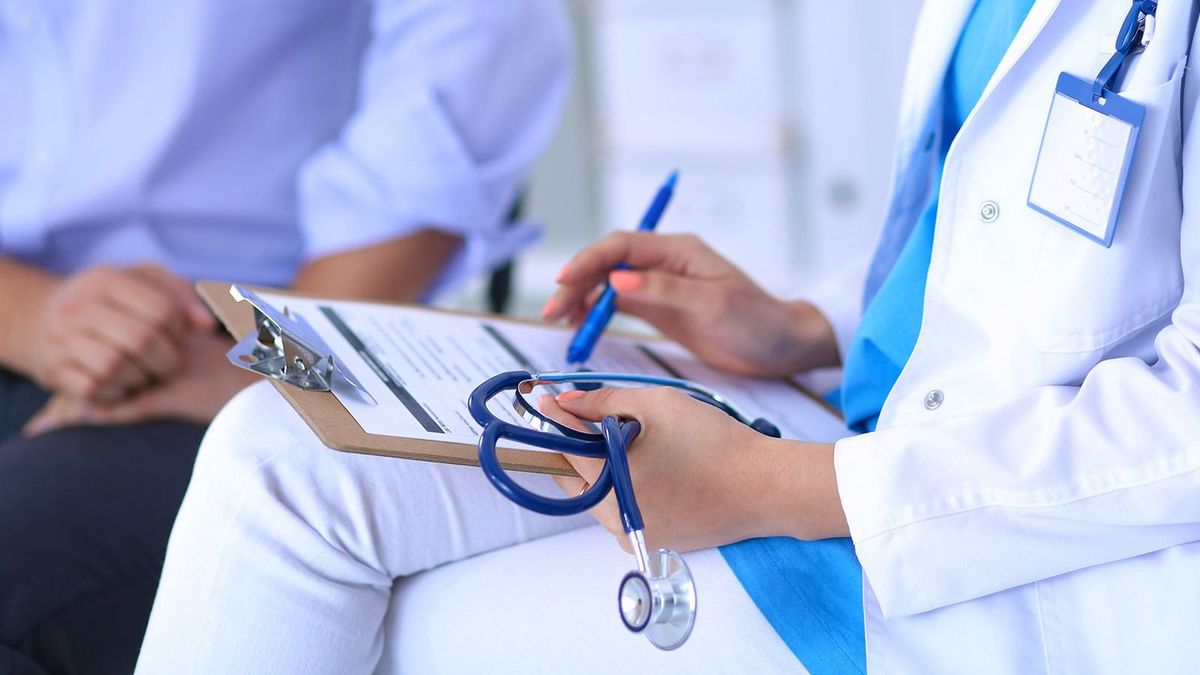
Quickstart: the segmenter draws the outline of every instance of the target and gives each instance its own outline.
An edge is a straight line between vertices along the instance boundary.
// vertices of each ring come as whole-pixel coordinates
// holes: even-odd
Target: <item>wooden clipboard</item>
[[[273,385],[305,421],[323,444],[332,449],[345,452],[463,465],[479,466],[476,445],[377,435],[365,432],[352,415],[331,392],[308,392],[273,380]],[[202,281],[195,285],[198,293],[234,337],[240,339],[255,330],[253,310],[248,303],[237,303],[229,293],[230,282]],[[518,449],[498,448],[497,453],[501,463],[507,470],[573,476],[578,475],[560,454]],[[494,317],[497,322],[533,323],[507,317]],[[299,295],[275,289],[261,289],[272,294]],[[316,298],[336,301],[340,298]]]

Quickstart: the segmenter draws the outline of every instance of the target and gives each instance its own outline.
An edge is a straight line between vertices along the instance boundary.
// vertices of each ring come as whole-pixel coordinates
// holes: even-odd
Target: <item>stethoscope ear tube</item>
[[[641,430],[640,422],[632,420],[620,425],[614,417],[609,416],[602,420],[601,427],[609,449],[608,460],[605,464],[606,469],[613,465],[612,482],[622,517],[624,530],[627,534],[644,529],[643,519],[634,494],[628,463],[627,450]]]
[[[751,428],[759,433],[772,438],[781,438],[781,433],[778,427],[765,418],[758,418],[749,424]]]
[[[499,492],[519,506],[545,515],[564,516],[581,513],[600,503],[607,495],[612,485],[610,463],[605,463],[600,475],[592,486],[576,497],[566,498],[547,497],[529,490],[516,483],[502,467],[497,456],[496,442],[502,437],[512,437],[512,432],[522,429],[496,420],[486,426],[478,444],[478,454],[481,466],[488,479]]]

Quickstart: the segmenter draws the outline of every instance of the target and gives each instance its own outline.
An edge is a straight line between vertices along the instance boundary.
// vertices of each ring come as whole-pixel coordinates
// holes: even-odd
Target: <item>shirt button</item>
[[[944,393],[940,390],[935,389],[927,393],[924,400],[924,407],[928,410],[935,410],[939,408],[944,401]]]
[[[980,219],[985,223],[993,223],[999,218],[999,206],[995,201],[987,200],[980,205],[979,210]]]

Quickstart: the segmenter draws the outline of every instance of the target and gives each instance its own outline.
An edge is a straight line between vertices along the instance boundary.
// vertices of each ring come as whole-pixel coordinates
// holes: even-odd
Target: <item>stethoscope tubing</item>
[[[744,424],[752,426],[752,418],[719,392],[691,381],[678,378],[611,372],[579,371],[581,372],[562,372],[530,373],[527,380],[551,383],[582,383],[586,382],[599,383],[612,382],[667,387],[683,391],[696,398],[720,409]]]
[[[624,531],[628,535],[639,570],[626,576],[618,588],[618,610],[626,627],[636,633],[644,633],[657,648],[670,650],[679,647],[690,634],[696,618],[696,591],[690,571],[677,553],[663,549],[655,555],[667,555],[673,563],[661,563],[656,567],[646,548],[643,518],[635,498],[628,458],[628,449],[640,433],[642,425],[636,420],[621,421],[612,416],[605,416],[600,423],[600,434],[582,432],[566,427],[531,409],[521,395],[520,387],[533,377],[530,373],[516,371],[498,375],[486,381],[472,392],[468,405],[471,415],[484,427],[477,446],[480,463],[487,478],[500,493],[519,506],[545,515],[563,516],[581,513],[595,507],[612,491],[615,495]],[[544,449],[604,460],[600,476],[578,496],[555,498],[533,492],[516,483],[498,461],[497,443],[502,439],[509,439]],[[507,389],[513,389],[519,406],[536,413],[535,419],[549,424],[561,433],[551,433],[500,420],[488,408],[488,401]],[[539,382],[587,381],[597,376],[551,379],[543,378]],[[645,615],[640,624],[629,617],[643,611]],[[647,378],[623,378],[619,381],[649,382]],[[664,386],[679,386],[671,382],[663,382]]]
[[[620,423],[614,417],[606,417],[601,424],[602,434],[577,433],[579,437],[557,436],[498,420],[487,408],[487,401],[497,394],[529,379],[529,373],[514,372],[501,374],[489,379],[472,393],[468,406],[473,417],[485,426],[478,443],[478,453],[481,466],[489,481],[499,492],[519,506],[545,515],[558,516],[574,515],[589,510],[601,502],[615,486],[625,532],[642,528],[642,518],[635,499],[626,456],[627,449],[640,432],[640,423],[635,420]],[[565,498],[547,497],[520,486],[503,468],[498,458],[497,442],[504,438],[541,448],[591,458],[606,459],[600,475],[590,487],[578,496]]]

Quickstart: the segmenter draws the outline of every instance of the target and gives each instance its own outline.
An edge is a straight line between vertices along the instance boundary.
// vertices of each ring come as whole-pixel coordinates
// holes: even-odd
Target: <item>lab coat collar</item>
[[[946,0],[942,2],[928,2],[924,4],[917,21],[913,47],[907,67],[906,80],[907,85],[901,100],[902,119],[898,136],[897,158],[911,157],[920,142],[934,108],[941,99],[941,92],[947,69],[964,27],[976,0]],[[985,89],[980,104],[1012,68],[1041,32],[1060,4],[1062,0],[1037,0],[1001,61]]]

